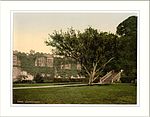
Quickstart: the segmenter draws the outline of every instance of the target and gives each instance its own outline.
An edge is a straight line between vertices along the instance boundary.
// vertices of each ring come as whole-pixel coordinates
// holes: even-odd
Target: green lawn
[[[13,92],[13,102],[14,104],[19,103],[31,103],[50,104],[136,104],[136,86],[132,84],[113,84],[109,85],[101,85],[87,86],[69,87],[61,87],[34,89],[14,89]]]

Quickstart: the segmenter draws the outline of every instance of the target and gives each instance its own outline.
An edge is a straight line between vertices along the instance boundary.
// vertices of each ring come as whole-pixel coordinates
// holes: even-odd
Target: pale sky
[[[82,31],[90,26],[97,29],[101,31],[104,31],[114,33],[116,32],[116,28],[119,24],[120,23],[130,16],[137,15],[134,13],[14,13],[14,19],[13,17],[14,22],[13,35],[14,35],[13,44],[13,50],[17,50],[23,52],[29,52],[31,49],[37,51],[35,52],[39,52],[50,53],[51,48],[44,43],[48,38],[48,34],[52,34],[55,30],[61,30],[61,29],[66,32],[67,28],[73,27],[74,29]]]

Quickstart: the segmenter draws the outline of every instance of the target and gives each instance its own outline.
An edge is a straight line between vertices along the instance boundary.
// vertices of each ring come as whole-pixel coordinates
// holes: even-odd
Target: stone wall
[[[13,67],[13,81],[16,81],[19,75],[21,75],[21,68],[19,67]]]

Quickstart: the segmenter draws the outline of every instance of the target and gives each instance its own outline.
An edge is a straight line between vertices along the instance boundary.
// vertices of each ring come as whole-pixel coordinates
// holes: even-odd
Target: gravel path
[[[70,85],[59,85],[45,86],[41,86],[27,87],[13,87],[13,89],[25,89],[38,88],[44,88],[57,87],[63,87],[76,86],[86,86],[88,84],[72,84]]]

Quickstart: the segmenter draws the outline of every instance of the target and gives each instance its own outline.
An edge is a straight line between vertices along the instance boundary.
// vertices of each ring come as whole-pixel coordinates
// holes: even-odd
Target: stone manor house
[[[17,51],[13,51],[13,74],[12,72],[13,81],[17,81],[18,78],[22,76],[24,76],[24,80],[33,80],[33,79],[37,73],[40,73],[43,77],[60,78],[82,78],[79,72],[81,70],[81,66],[73,60],[72,59],[68,60],[67,58],[61,57],[57,57],[51,54],[43,53],[35,53],[35,51],[31,50],[30,53],[22,53]]]

